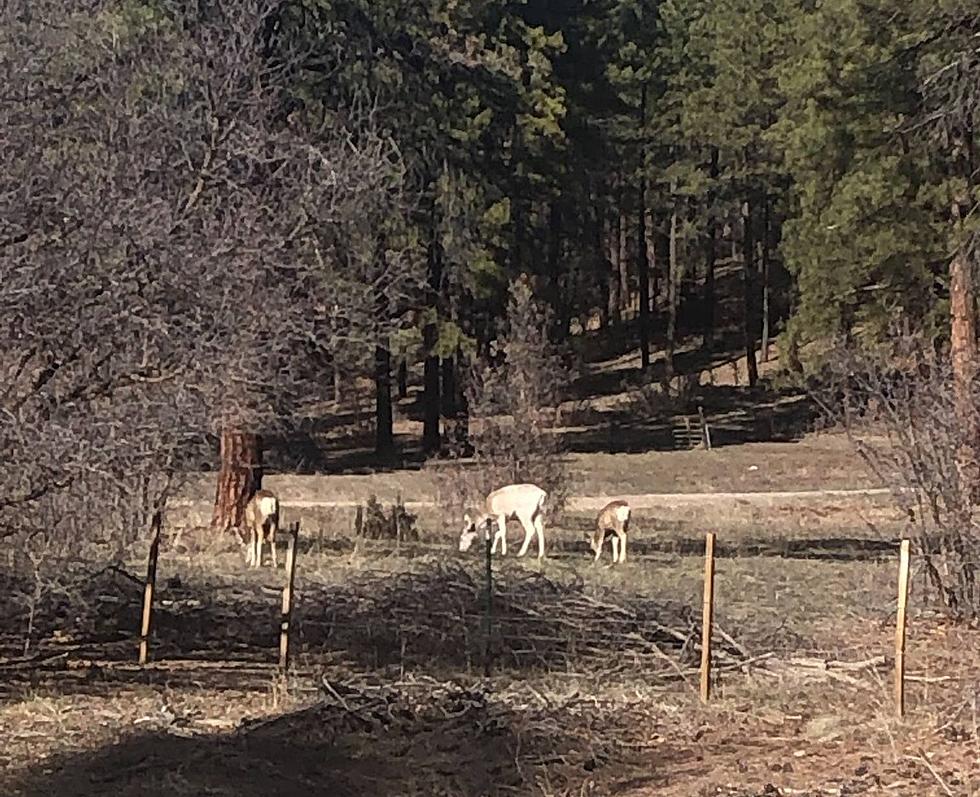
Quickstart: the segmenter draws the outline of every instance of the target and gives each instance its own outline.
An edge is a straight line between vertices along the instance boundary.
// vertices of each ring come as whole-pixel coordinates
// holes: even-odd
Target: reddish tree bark
[[[974,280],[970,260],[966,252],[962,250],[951,260],[950,267],[951,355],[953,372],[955,405],[962,437],[957,456],[957,465],[960,477],[964,485],[972,485],[971,491],[975,491],[980,481],[980,432],[977,428],[976,413],[973,403],[973,392],[978,370],[977,315]]]
[[[245,505],[253,494],[261,487],[262,473],[260,445],[258,435],[227,429],[222,431],[220,441],[220,464],[212,520],[212,530],[220,532],[240,525]]]

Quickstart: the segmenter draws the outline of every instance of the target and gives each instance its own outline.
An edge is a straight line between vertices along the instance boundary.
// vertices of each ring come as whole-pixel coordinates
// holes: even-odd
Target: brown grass
[[[560,794],[761,797],[765,795],[967,795],[980,793],[979,631],[947,624],[929,612],[921,573],[914,573],[908,649],[907,717],[893,718],[890,678],[899,520],[882,501],[834,501],[686,504],[639,512],[627,566],[591,565],[583,537],[591,517],[572,513],[550,529],[548,561],[499,564],[503,584],[555,584],[550,601],[520,592],[547,621],[554,637],[575,606],[687,606],[696,618],[700,602],[703,531],[719,529],[717,621],[737,638],[752,663],[720,672],[712,704],[700,707],[692,680],[651,678],[649,661],[610,640],[607,665],[568,646],[585,640],[565,629],[563,647],[536,661],[532,640],[520,647],[521,626],[510,628],[508,644],[524,654],[499,659],[493,681],[483,683],[481,660],[469,664],[446,605],[462,596],[479,602],[478,580],[464,592],[430,577],[437,552],[477,578],[480,556],[462,560],[452,548],[453,529],[422,513],[423,540],[415,546],[352,546],[349,511],[340,508],[304,518],[294,645],[297,667],[286,692],[274,669],[280,572],[244,572],[237,549],[188,555],[168,550],[161,559],[154,666],[142,672],[132,665],[140,586],[115,573],[90,581],[85,601],[53,599],[39,623],[37,655],[62,657],[25,664],[1,660],[0,793],[15,795],[299,795]],[[671,477],[652,469],[657,485],[711,484],[720,489],[745,489],[735,465],[754,459],[748,445],[719,463],[697,453],[670,456]],[[766,469],[770,489],[801,489],[803,469],[818,470],[815,449],[803,449]],[[380,494],[381,476],[322,480],[318,495],[365,497],[364,486]],[[649,490],[647,475],[596,457],[596,486],[631,478],[630,491]],[[403,651],[389,642],[410,624],[402,608],[427,616],[425,649],[415,636]],[[330,613],[331,597],[357,618],[344,629],[313,621]],[[3,638],[9,656],[15,656],[19,620],[5,608]],[[819,484],[855,486],[831,445],[826,461],[842,471]],[[605,619],[600,611],[578,628],[597,635]],[[483,625],[467,616],[477,654]],[[836,662],[868,664],[842,670]],[[501,601],[499,612],[521,609]],[[138,559],[125,567],[142,572]]]

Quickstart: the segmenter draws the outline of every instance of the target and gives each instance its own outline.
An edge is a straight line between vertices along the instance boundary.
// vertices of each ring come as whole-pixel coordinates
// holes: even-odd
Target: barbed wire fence
[[[296,572],[261,570],[256,574],[211,568],[190,556],[164,552],[159,562],[148,562],[146,580],[115,563],[87,573],[83,563],[69,557],[56,564],[62,569],[61,588],[48,591],[31,612],[34,647],[0,662],[0,670],[67,669],[73,661],[98,661],[105,667],[134,665],[174,669],[217,666],[287,670],[307,675],[336,667],[348,672],[375,672],[398,678],[414,675],[519,677],[533,673],[573,679],[613,679],[664,685],[681,683],[694,691],[710,677],[716,679],[728,673],[787,669],[828,671],[835,680],[846,680],[861,670],[881,670],[889,664],[886,654],[855,661],[779,657],[774,651],[750,651],[714,620],[706,636],[703,618],[712,616],[707,591],[701,612],[690,604],[592,585],[571,567],[559,577],[483,554],[468,561],[447,557],[449,546],[411,538],[407,505],[398,500],[385,517],[395,525],[394,539],[364,534],[371,511],[355,504],[352,525],[362,533],[348,544],[359,563],[339,578],[315,566],[303,569],[315,539],[295,525],[285,534]],[[903,710],[904,632],[905,610],[899,597],[895,655],[897,712]],[[24,615],[6,624],[4,648],[10,652],[14,628],[24,628]],[[222,553],[234,560],[239,555],[233,543]],[[289,585],[288,601],[283,597],[283,582]]]

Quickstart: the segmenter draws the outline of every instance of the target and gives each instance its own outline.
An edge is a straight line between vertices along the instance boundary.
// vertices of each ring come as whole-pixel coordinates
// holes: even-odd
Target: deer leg
[[[536,531],[532,521],[525,517],[519,515],[518,518],[524,528],[525,536],[521,547],[517,555],[519,557],[523,557],[526,553],[529,546],[530,542]]]
[[[618,562],[619,552],[619,540],[618,536],[614,535],[611,539],[612,553],[612,561],[614,565]]]
[[[594,536],[593,541],[593,545],[595,553],[594,562],[598,562],[600,560],[604,542],[605,531],[599,531]]]
[[[276,544],[278,528],[278,520],[276,516],[271,516],[268,520],[268,540],[270,545],[273,568],[278,568],[277,548]]]
[[[273,568],[278,569],[277,548],[276,544],[277,528],[276,524],[271,524],[269,532],[269,542],[271,550]]]
[[[500,514],[497,518],[497,527],[495,543],[499,540],[501,547],[501,556],[506,556],[507,548],[507,542],[506,538],[507,528],[507,524],[506,517]]]
[[[246,568],[252,567],[251,566],[254,545],[251,534],[249,533],[246,538],[245,543],[245,560]]]
[[[543,516],[540,512],[534,520],[534,526],[537,534],[538,542],[538,558],[543,559],[545,555],[544,528]]]
[[[621,537],[620,562],[625,563],[627,559],[626,549],[627,547],[627,535],[624,530]]]

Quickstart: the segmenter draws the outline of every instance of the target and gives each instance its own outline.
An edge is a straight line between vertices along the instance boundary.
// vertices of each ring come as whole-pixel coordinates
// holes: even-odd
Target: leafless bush
[[[386,512],[382,503],[377,500],[376,496],[371,495],[365,505],[359,531],[359,535],[364,538],[378,540],[382,539],[395,540],[399,542],[410,541],[417,541],[419,537],[418,530],[416,526],[417,516],[409,512],[406,508],[400,497],[392,504],[390,512]]]
[[[948,608],[959,615],[980,615],[980,591],[976,582],[980,561],[980,535],[972,497],[976,488],[960,465],[964,447],[977,445],[964,432],[979,427],[980,385],[972,385],[971,417],[963,418],[963,409],[956,406],[951,364],[947,354],[940,354],[907,336],[874,351],[840,347],[830,353],[822,373],[810,383],[810,391],[829,423],[844,429],[867,466],[891,488],[895,501],[908,517],[908,534],[915,539],[930,580]]]
[[[392,142],[376,134],[370,103],[344,113],[297,98],[291,83],[304,57],[299,44],[276,37],[282,4],[270,0],[144,5],[96,0],[82,6],[66,0],[0,5],[0,158],[0,451],[0,537],[43,535],[59,550],[72,551],[113,531],[113,551],[128,543],[200,437],[229,425],[268,430],[297,412],[303,401],[322,392],[322,374],[310,365],[318,353],[369,351],[391,321],[375,312],[379,301],[394,303],[413,289],[417,263],[397,230],[404,172]]]
[[[563,508],[568,492],[568,475],[562,441],[557,429],[561,424],[561,390],[571,381],[571,370],[566,359],[548,339],[548,330],[552,328],[550,309],[534,297],[530,282],[525,276],[511,283],[507,317],[508,331],[498,342],[503,356],[501,364],[477,363],[470,374],[467,391],[471,422],[472,463],[460,462],[453,466],[441,465],[437,471],[441,503],[452,517],[461,517],[466,507],[480,503],[490,491],[509,483],[533,482],[549,493],[548,512],[558,512]]]

